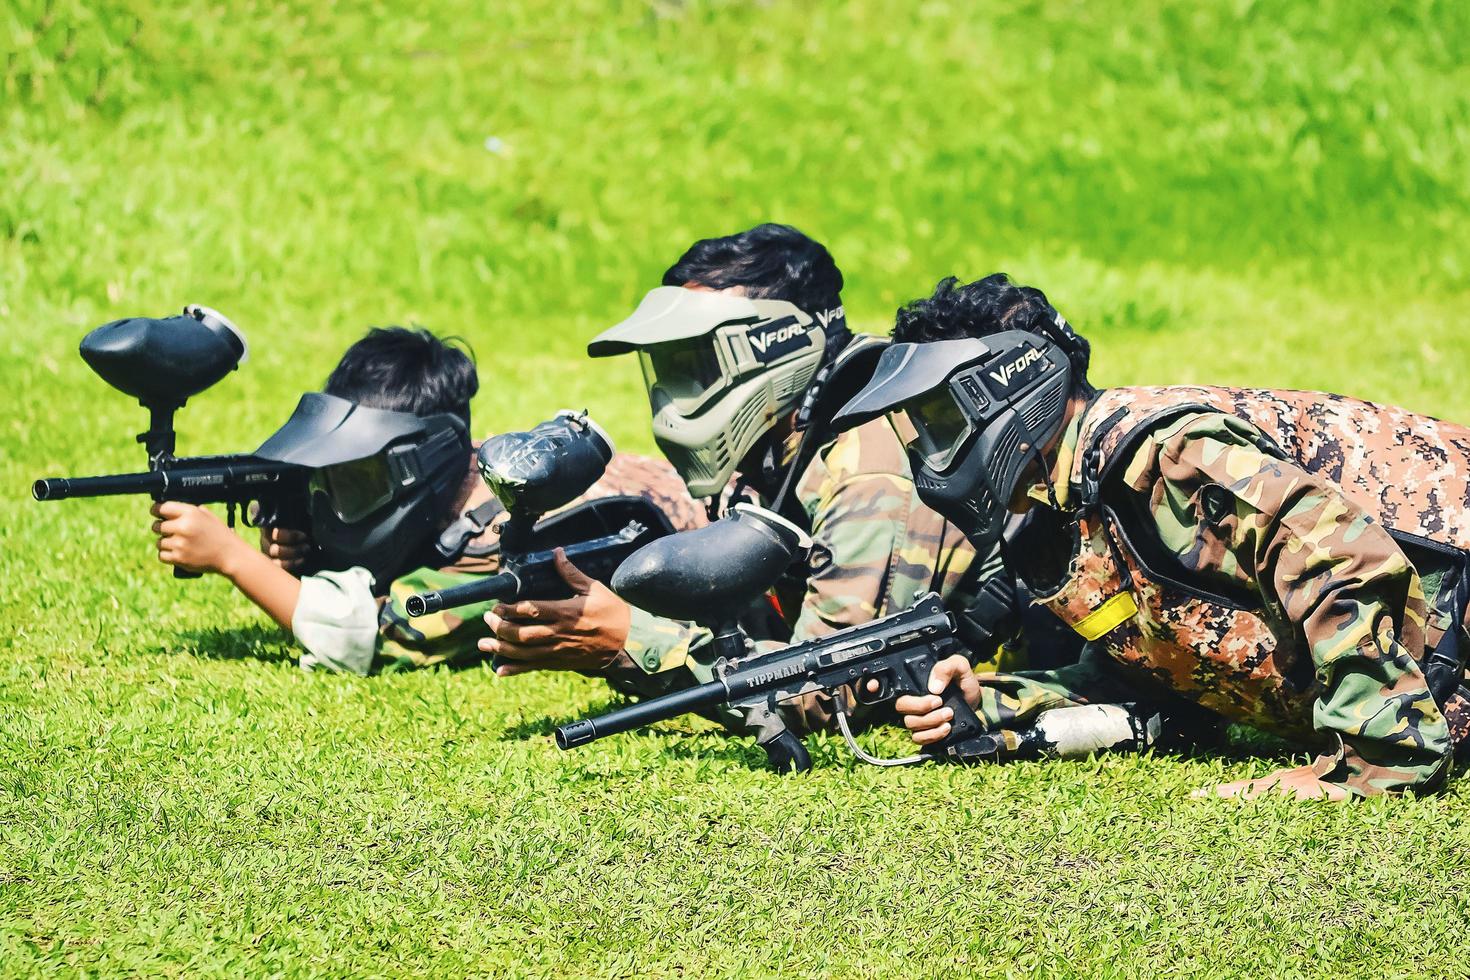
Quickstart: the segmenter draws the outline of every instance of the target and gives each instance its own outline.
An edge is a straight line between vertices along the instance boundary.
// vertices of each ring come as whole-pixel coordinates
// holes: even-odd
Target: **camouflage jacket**
[[[1020,538],[1027,566],[1017,569],[1041,596],[1038,601],[1094,644],[1081,664],[1053,672],[987,677],[981,706],[989,724],[1006,726],[1048,707],[1096,698],[1111,686],[1142,683],[1182,694],[1225,717],[1288,737],[1321,743],[1317,775],[1360,794],[1433,785],[1444,775],[1467,712],[1456,689],[1463,677],[1462,651],[1444,662],[1444,650],[1465,651],[1466,554],[1470,552],[1470,430],[1396,409],[1326,394],[1190,387],[1117,389],[1106,392],[1073,420],[1061,442],[1053,475],[1063,514],[1040,508]]]
[[[775,601],[786,627],[768,631],[756,649],[769,649],[821,636],[904,609],[929,590],[950,597],[972,566],[974,551],[960,532],[919,501],[901,443],[886,420],[880,419],[839,435],[819,452],[798,482],[797,496],[815,544],[807,575],[794,593],[778,590]],[[706,642],[709,633],[690,624],[662,619],[636,609],[627,648],[628,660],[606,675],[615,688],[645,698],[712,677]],[[829,701],[815,697],[787,715],[784,722],[797,730],[825,728],[832,716]],[[749,727],[730,718],[721,718],[741,730]]]
[[[447,567],[415,569],[393,581],[385,598],[372,599],[369,583],[349,572],[304,578],[303,597],[292,627],[307,650],[302,665],[335,666],[345,662],[388,671],[480,659],[477,642],[489,632],[482,616],[494,603],[463,607],[410,619],[402,606],[407,597],[417,592],[446,589],[497,572],[499,565],[498,532],[488,525],[471,540],[462,557]],[[615,454],[602,477],[569,507],[586,500],[617,495],[641,495],[662,509],[676,530],[692,529],[708,522],[703,508],[690,497],[676,471],[665,461],[637,455]],[[492,499],[472,461],[467,478],[471,488],[463,510],[467,513]]]

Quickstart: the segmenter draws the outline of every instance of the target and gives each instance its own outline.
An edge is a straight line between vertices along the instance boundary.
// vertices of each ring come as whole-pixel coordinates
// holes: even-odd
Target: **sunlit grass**
[[[478,670],[361,680],[301,675],[288,642],[220,581],[176,583],[151,557],[144,501],[29,502],[35,476],[140,468],[143,412],[89,374],[74,352],[84,330],[115,316],[218,305],[250,334],[252,360],[180,415],[182,452],[254,447],[369,323],[416,322],[467,337],[479,353],[484,387],[474,407],[480,432],[532,423],[565,406],[590,407],[624,449],[652,449],[634,365],[583,358],[587,337],[624,314],[690,240],[768,219],[791,221],[829,242],[846,274],[852,320],[875,331],[941,276],[1005,270],[1038,285],[1094,340],[1099,381],[1244,383],[1336,389],[1470,422],[1470,76],[1466,4],[1059,3],[719,3],[163,4],[20,0],[0,12],[0,517],[0,972],[617,975],[984,973],[1455,975],[1467,971],[1466,791],[1341,808],[1191,802],[1192,787],[1269,770],[1281,759],[1231,755],[892,772],[855,767],[835,740],[813,740],[819,770],[796,780],[764,773],[757,749],[687,720],[562,755],[548,725],[610,703],[606,689],[580,677],[498,680]]]

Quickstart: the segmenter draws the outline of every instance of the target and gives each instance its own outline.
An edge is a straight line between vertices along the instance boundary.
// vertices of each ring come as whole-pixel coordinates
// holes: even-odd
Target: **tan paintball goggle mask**
[[[637,351],[651,405],[654,437],[695,497],[714,496],[725,487],[740,461],[783,413],[793,411],[822,362],[827,339],[820,322],[790,302],[746,297],[680,287],[660,287],[647,294],[631,317],[595,338],[588,347],[592,357]]]

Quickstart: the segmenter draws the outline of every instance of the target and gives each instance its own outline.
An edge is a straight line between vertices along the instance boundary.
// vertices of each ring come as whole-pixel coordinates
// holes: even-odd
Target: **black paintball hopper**
[[[364,407],[346,399],[324,393],[312,392],[303,395],[288,421],[262,444],[255,455],[263,459],[317,468],[364,459],[375,455],[398,441],[420,437],[431,429],[430,421],[410,413]]]
[[[477,460],[481,475],[502,505],[513,513],[542,514],[561,508],[586,492],[603,474],[614,453],[613,441],[586,414],[563,410],[555,418],[539,424],[531,430],[498,434],[485,440],[478,449]]]
[[[653,614],[667,618],[708,623],[732,616],[775,585],[789,565],[808,551],[812,540],[799,528],[770,511],[740,503],[733,514],[704,527],[659,538],[631,555],[618,569],[611,582],[613,590],[625,600]]]
[[[190,304],[182,315],[163,319],[136,317],[112,321],[89,332],[80,343],[80,356],[103,381],[148,406],[179,407],[192,396],[214,385],[247,357],[247,345],[241,332],[227,318],[208,308]]]

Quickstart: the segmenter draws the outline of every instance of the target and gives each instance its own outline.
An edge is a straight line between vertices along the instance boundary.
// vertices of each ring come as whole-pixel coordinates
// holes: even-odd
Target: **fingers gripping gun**
[[[136,437],[148,452],[147,472],[90,477],[43,478],[34,482],[31,493],[38,501],[145,493],[155,500],[174,500],[196,504],[225,503],[229,525],[234,526],[236,509],[241,507],[244,524],[275,523],[306,530],[308,471],[301,467],[264,460],[251,455],[175,456],[174,414],[189,398],[215,384],[247,358],[245,337],[227,318],[206,306],[188,305],[181,316],[158,319],[138,317],[114,321],[92,330],[80,343],[80,355],[105,382],[136,399],[150,412],[149,428]],[[198,577],[175,566],[175,577]],[[260,506],[254,517],[245,509],[252,501]]]
[[[409,616],[418,617],[444,609],[488,602],[513,602],[523,598],[562,599],[572,595],[555,565],[554,550],[561,546],[568,560],[593,579],[607,582],[624,559],[644,545],[673,531],[666,515],[642,497],[611,497],[594,500],[542,521],[544,515],[582,496],[602,475],[615,450],[608,436],[584,413],[565,411],[527,431],[500,434],[484,441],[476,455],[481,474],[509,516],[500,526],[500,572],[484,579],[446,590],[411,595],[404,604]]]
[[[965,700],[956,681],[942,695],[943,704],[954,712],[949,736],[903,759],[878,759],[858,746],[849,723],[848,690],[865,704],[880,704],[904,695],[927,695],[931,672],[938,661],[964,651],[938,595],[930,593],[902,612],[765,654],[748,655],[732,614],[772,584],[808,542],[800,530],[771,512],[741,504],[734,515],[699,530],[671,535],[640,550],[614,575],[611,587],[627,600],[659,616],[696,621],[716,633],[716,680],[555,729],[556,744],[563,750],[691,712],[727,706],[776,718],[779,705],[821,691],[833,697],[838,726],[854,754],[868,763],[887,766],[933,761],[975,762],[1011,758],[1085,755],[1105,748],[1144,747],[1157,735],[1157,719],[1144,720],[1128,705],[1106,705],[1060,708],[1043,714],[1035,727],[1020,731],[987,730]],[[777,733],[760,743],[777,771],[806,771],[812,764],[803,742],[777,721]],[[720,555],[717,567],[708,556]]]

